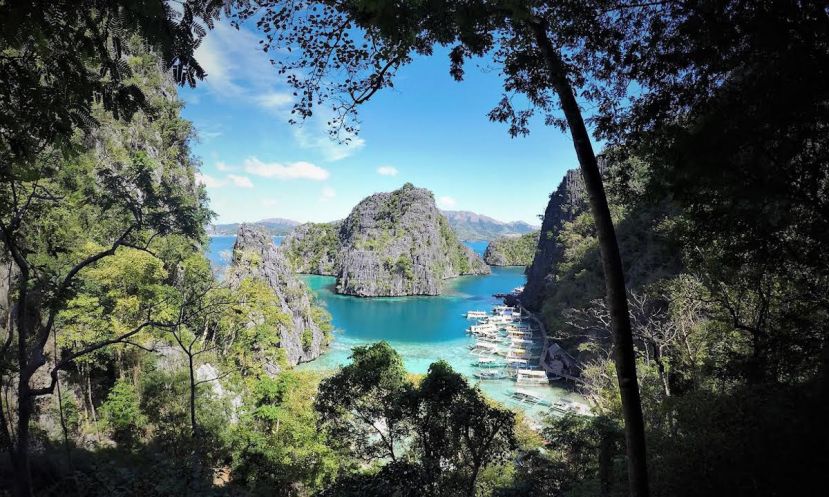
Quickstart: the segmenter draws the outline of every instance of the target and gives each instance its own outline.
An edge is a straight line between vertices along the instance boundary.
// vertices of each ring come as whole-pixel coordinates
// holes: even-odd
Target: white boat
[[[474,334],[498,332],[498,327],[494,324],[490,324],[488,323],[486,324],[473,325],[468,328],[468,332]]]
[[[469,319],[478,319],[485,318],[489,315],[484,311],[478,311],[472,310],[474,311],[468,311],[466,314],[466,318]]]
[[[490,370],[488,371],[481,371],[474,373],[475,377],[481,380],[492,380],[507,379],[507,374],[500,370]]]
[[[562,413],[572,413],[582,415],[590,415],[590,409],[587,405],[576,402],[563,399],[559,399],[552,404],[551,408]]]
[[[540,354],[539,350],[533,348],[517,347],[513,347],[507,350],[507,357],[512,357],[522,359],[532,360],[533,359],[540,360]]]
[[[483,342],[477,342],[470,347],[473,353],[477,353],[494,354],[499,352],[500,350],[497,344],[493,343]]]
[[[525,390],[516,388],[512,394],[512,397],[520,401],[531,404],[544,405],[549,405],[549,401],[542,398],[538,395],[532,392]]]
[[[509,359],[507,363],[507,367],[514,368],[525,368],[525,369],[529,368],[529,361],[525,359],[513,358],[514,359]]]
[[[472,365],[473,366],[481,368],[499,368],[507,365],[501,360],[497,359],[493,357],[479,357],[477,361],[473,362]]]
[[[516,379],[517,383],[532,384],[545,384],[549,383],[546,371],[541,370],[523,369],[518,369],[516,373]]]

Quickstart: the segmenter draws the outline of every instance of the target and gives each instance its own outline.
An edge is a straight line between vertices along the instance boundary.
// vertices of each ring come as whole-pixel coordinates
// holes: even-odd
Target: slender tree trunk
[[[33,400],[28,391],[28,377],[25,380],[22,372],[18,387],[18,410],[17,437],[15,451],[14,464],[16,484],[16,492],[19,497],[29,497],[33,495],[32,482],[29,455],[29,443],[30,433],[29,426],[33,408]]]
[[[198,434],[197,429],[198,431],[196,416],[196,381],[195,376],[193,355],[188,353],[190,383],[189,402],[190,411],[191,431],[193,438],[196,438]]]
[[[666,397],[670,397],[671,395],[669,380],[663,359],[662,351],[660,346],[654,343],[653,345],[654,351],[654,361],[657,367],[660,379],[663,384],[664,394],[665,392]]]
[[[617,241],[596,157],[579,107],[558,50],[552,44],[547,35],[546,24],[539,20],[533,20],[530,25],[547,64],[552,85],[558,95],[570,130],[589,200],[590,208],[598,236],[606,288],[608,308],[610,312],[614,343],[616,372],[621,395],[626,439],[630,493],[631,497],[647,497],[649,493],[643,416],[637,378],[634,347],[622,264]]]
[[[29,329],[29,322],[35,320],[29,315],[25,299],[21,299],[20,310],[17,317],[18,323],[18,348],[17,352],[18,366],[18,384],[17,435],[14,461],[16,492],[19,497],[29,497],[33,495],[32,481],[29,454],[30,432],[30,422],[34,407],[34,399],[31,393],[29,384],[33,371],[31,373],[29,354],[29,336],[34,335],[33,330]],[[27,285],[27,281],[22,278],[21,285]]]

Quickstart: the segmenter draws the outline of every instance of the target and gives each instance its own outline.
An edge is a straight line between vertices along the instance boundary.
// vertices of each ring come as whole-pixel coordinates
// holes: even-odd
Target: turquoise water
[[[475,340],[464,332],[472,322],[465,319],[464,314],[470,310],[488,310],[501,302],[491,296],[495,293],[505,292],[524,284],[523,268],[493,268],[492,275],[459,277],[448,282],[443,295],[432,297],[362,298],[334,294],[335,277],[310,275],[303,277],[332,315],[336,335],[328,351],[314,361],[299,366],[299,369],[328,371],[348,363],[352,347],[384,340],[388,342],[402,355],[407,370],[413,373],[425,373],[433,362],[444,359],[473,384],[478,384],[488,396],[510,407],[523,410],[537,421],[546,409],[539,406],[529,406],[513,400],[511,395],[516,385],[512,379],[479,381],[472,375],[479,370],[471,365],[475,359],[468,348]],[[531,391],[550,401],[562,398],[582,400],[567,390],[555,387],[522,385],[521,389]]]
[[[330,371],[348,363],[352,348],[382,340],[389,342],[402,356],[407,370],[414,373],[426,373],[430,364],[438,360],[445,360],[473,383],[477,383],[488,396],[511,407],[524,410],[533,418],[538,418],[545,409],[539,406],[528,406],[513,400],[510,395],[516,387],[513,380],[478,381],[472,374],[478,369],[471,365],[475,358],[467,349],[475,340],[464,332],[472,322],[465,319],[465,313],[470,310],[489,310],[500,302],[492,294],[507,292],[526,283],[522,267],[499,268],[493,267],[492,274],[483,276],[466,276],[447,281],[443,295],[430,297],[362,298],[339,295],[334,292],[335,277],[308,275],[302,277],[332,315],[335,332],[331,346],[320,358],[297,367],[304,370]],[[230,258],[221,257],[221,251],[232,249],[233,237],[213,237],[208,256],[218,267],[225,266]],[[521,385],[521,389],[531,391],[550,401],[560,398],[580,399],[569,391],[556,387]],[[464,242],[478,253],[482,253],[487,242]]]

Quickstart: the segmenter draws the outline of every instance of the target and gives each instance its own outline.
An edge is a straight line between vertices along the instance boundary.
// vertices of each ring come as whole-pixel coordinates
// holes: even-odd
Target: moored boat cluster
[[[573,359],[555,344],[547,344],[545,334],[541,324],[522,309],[505,305],[497,305],[489,312],[478,310],[471,310],[466,313],[466,318],[475,322],[466,331],[474,337],[474,342],[469,346],[470,352],[475,358],[472,364],[476,369],[474,376],[480,380],[500,380],[511,379],[516,382],[516,387],[510,395],[513,399],[526,404],[546,406],[560,413],[590,414],[588,406],[579,403],[561,399],[551,403],[532,390],[520,387],[525,386],[542,386],[561,379],[571,377],[563,371],[569,371],[567,359]],[[554,363],[557,367],[551,368]]]

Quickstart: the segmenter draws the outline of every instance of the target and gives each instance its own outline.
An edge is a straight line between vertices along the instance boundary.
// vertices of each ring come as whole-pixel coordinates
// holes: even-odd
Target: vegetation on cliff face
[[[308,223],[300,225],[293,229],[283,241],[280,248],[285,254],[294,271],[298,273],[328,275],[336,275],[339,267],[338,259],[340,252],[339,236],[340,222],[334,223]]]
[[[375,194],[361,201],[343,222],[324,224],[307,224],[297,227],[283,242],[281,247],[297,272],[334,275],[338,277],[337,292],[362,296],[436,295],[440,293],[443,280],[465,274],[486,274],[490,269],[477,255],[461,243],[445,218],[437,209],[432,192],[408,184],[393,192]]]
[[[492,241],[488,244],[484,254],[484,260],[487,264],[495,266],[528,266],[532,264],[538,244],[540,232],[537,231],[518,236],[499,237]]]

